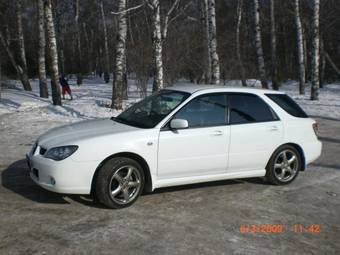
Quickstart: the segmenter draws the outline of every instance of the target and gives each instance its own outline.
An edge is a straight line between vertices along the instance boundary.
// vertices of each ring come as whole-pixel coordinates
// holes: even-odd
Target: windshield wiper
[[[124,124],[127,124],[127,121],[124,119],[117,117],[112,117],[110,118],[113,122],[114,121]]]
[[[143,125],[140,123],[136,121],[128,120],[118,117],[111,117],[111,120],[127,125],[140,128],[148,128],[147,126]]]

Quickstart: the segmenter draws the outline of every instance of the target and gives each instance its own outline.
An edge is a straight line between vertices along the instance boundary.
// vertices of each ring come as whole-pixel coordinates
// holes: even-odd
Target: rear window
[[[308,116],[296,102],[286,94],[266,94],[266,95],[288,113],[296,117],[303,118],[308,118]]]

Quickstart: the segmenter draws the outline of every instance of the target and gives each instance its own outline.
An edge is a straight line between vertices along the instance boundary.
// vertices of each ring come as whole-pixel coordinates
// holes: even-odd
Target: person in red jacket
[[[65,95],[67,92],[70,96],[71,100],[73,99],[72,93],[69,85],[67,80],[64,75],[61,75],[61,76],[59,80],[60,84],[62,87],[62,96],[65,101]]]

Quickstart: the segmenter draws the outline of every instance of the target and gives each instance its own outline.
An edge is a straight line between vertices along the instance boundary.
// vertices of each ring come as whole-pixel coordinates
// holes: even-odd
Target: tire
[[[95,195],[98,201],[109,208],[116,209],[124,208],[132,205],[139,197],[143,190],[145,181],[144,172],[142,168],[138,162],[129,158],[117,157],[109,160],[100,168],[95,183]]]
[[[266,178],[271,184],[278,185],[285,185],[291,183],[298,175],[302,167],[302,161],[300,153],[298,152],[296,148],[290,145],[283,145],[276,150],[271,157],[267,165],[266,170]]]

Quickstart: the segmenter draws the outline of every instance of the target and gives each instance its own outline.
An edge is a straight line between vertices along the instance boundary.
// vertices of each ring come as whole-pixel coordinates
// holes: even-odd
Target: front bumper
[[[96,169],[99,164],[99,162],[92,161],[78,162],[68,158],[61,161],[56,161],[46,158],[38,154],[38,155],[27,154],[26,158],[29,169],[29,173],[32,180],[41,187],[47,190],[59,193],[70,194],[90,194],[92,181]]]

